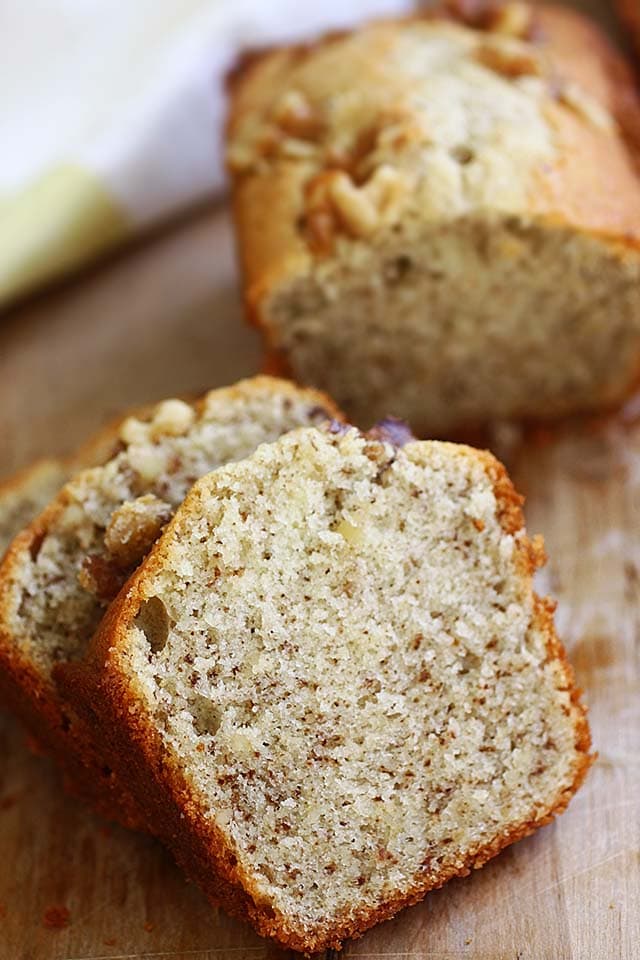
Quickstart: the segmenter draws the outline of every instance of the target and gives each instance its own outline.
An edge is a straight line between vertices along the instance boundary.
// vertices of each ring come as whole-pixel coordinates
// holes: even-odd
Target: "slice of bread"
[[[66,480],[68,475],[64,462],[56,459],[42,459],[0,483],[0,558],[4,553],[8,546],[17,533],[25,527],[46,505],[54,496]]]
[[[84,661],[63,672],[112,737],[113,756],[176,858],[216,904],[250,921],[260,933],[301,952],[336,947],[456,876],[461,876],[562,812],[590,766],[589,731],[573,675],[553,626],[552,604],[532,593],[532,572],[542,561],[542,545],[526,537],[519,498],[501,465],[488,453],[441,442],[410,442],[401,448],[345,428],[297,431],[198,482],[153,550],[109,611]]]
[[[122,418],[117,418],[101,429],[72,455],[67,457],[40,459],[0,482],[0,559],[15,536],[33,520],[52,499],[69,477],[82,469],[104,463],[114,455],[120,444],[118,433]],[[136,414],[143,416],[144,412],[141,408]]]
[[[340,414],[326,397],[283,381],[260,377],[209,393],[195,405],[171,399],[119,423],[117,453],[104,465],[76,473],[39,517],[14,539],[0,568],[0,671],[6,696],[43,748],[53,754],[66,772],[69,785],[107,815],[113,815],[129,825],[142,825],[135,805],[104,762],[90,729],[60,695],[53,680],[53,666],[79,656],[110,602],[152,544],[195,479],[224,463],[247,456],[262,442],[271,441],[294,427],[323,422]]]
[[[503,418],[547,419],[616,405],[632,391],[640,375],[640,180],[637,167],[640,111],[631,71],[597,26],[567,8],[462,1],[457,5],[472,16],[472,25],[432,16],[376,23],[304,46],[285,47],[248,60],[232,79],[228,161],[233,179],[234,211],[249,316],[263,329],[269,351],[296,379],[328,390],[353,422],[365,427],[390,412],[406,419],[418,435],[446,437]]]

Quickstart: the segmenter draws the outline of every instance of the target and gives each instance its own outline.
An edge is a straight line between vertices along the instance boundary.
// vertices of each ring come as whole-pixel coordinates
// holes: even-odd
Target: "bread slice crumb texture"
[[[47,677],[55,663],[75,658],[98,625],[106,606],[151,547],[194,481],[219,465],[248,455],[262,442],[273,440],[289,429],[328,419],[336,410],[322,395],[264,376],[208,393],[201,401],[193,405],[174,398],[158,404],[143,415],[128,417],[119,427],[119,451],[105,465],[79,472],[68,482],[54,502],[12,548],[3,567],[0,628],[7,635],[6,643],[32,662]]]
[[[531,588],[532,548],[521,528],[517,496],[490,455],[438,442],[410,443],[401,449],[368,439],[353,429],[342,436],[310,429],[298,431],[199,481],[132,585],[129,625],[109,654],[137,699],[136,711],[148,712],[164,746],[163,770],[177,772],[192,794],[184,813],[223,841],[237,860],[237,876],[256,904],[267,904],[283,942],[318,949],[367,926],[457,873],[543,822],[555,808],[562,809],[588,765],[588,731],[551,623]]]

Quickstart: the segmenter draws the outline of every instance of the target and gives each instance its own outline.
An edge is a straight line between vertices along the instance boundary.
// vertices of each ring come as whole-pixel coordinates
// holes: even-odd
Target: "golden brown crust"
[[[567,225],[628,249],[637,250],[640,242],[640,194],[638,178],[638,160],[640,148],[640,105],[631,68],[595,23],[568,8],[542,6],[537,15],[547,48],[558,71],[558,99],[562,110],[555,111],[554,126],[559,140],[560,164],[543,177],[545,192],[540,198],[540,212],[559,225]],[[587,123],[570,99],[562,98],[567,81],[575,82],[617,120],[621,137],[596,123]]]
[[[75,708],[75,697],[63,679],[60,690],[48,680],[28,653],[19,650],[9,630],[9,595],[12,583],[19,573],[22,555],[36,549],[69,503],[64,487],[53,502],[13,540],[0,567],[0,695],[14,710],[42,750],[54,758],[63,772],[67,787],[103,815],[133,829],[145,829],[146,819],[123,782],[105,763],[99,738],[87,710],[83,717]],[[114,456],[120,445],[118,430],[126,416],[121,416],[90,440],[72,462],[77,467],[102,463]],[[292,382],[257,376],[251,382],[255,387],[299,396],[299,388]],[[310,403],[314,402],[330,417],[342,421],[343,414],[325,394],[305,388]],[[242,384],[223,388],[230,403],[244,395]],[[132,410],[130,414],[146,420],[151,418],[155,405]],[[206,395],[192,404],[200,414],[206,403]]]
[[[535,596],[532,629],[540,630],[546,638],[549,660],[555,661],[562,676],[561,690],[569,691],[574,717],[576,759],[571,782],[559,789],[555,797],[530,820],[510,825],[501,836],[471,852],[462,863],[442,871],[437,877],[422,878],[375,910],[365,910],[342,922],[330,924],[307,935],[291,929],[285,919],[260,899],[257,888],[243,872],[214,824],[205,821],[197,796],[187,782],[177,759],[166,749],[145,710],[121,658],[126,642],[126,627],[135,616],[144,597],[144,578],[163,568],[163,541],[157,543],[143,566],[134,575],[111,606],[92,641],[84,661],[60,669],[65,682],[83,706],[96,712],[110,733],[110,747],[114,765],[120,764],[157,834],[166,843],[185,872],[200,885],[211,902],[232,915],[250,921],[260,934],[271,938],[287,948],[307,953],[340,948],[345,939],[357,938],[373,926],[423,899],[427,893],[455,877],[465,876],[488,861],[507,846],[527,836],[562,813],[584,779],[593,759],[585,710],[569,662],[553,627],[553,602]],[[522,499],[516,492],[503,466],[488,452],[471,450],[471,454],[480,458],[493,482],[503,528],[516,536],[523,529]],[[531,570],[540,562],[540,550],[521,534],[518,544],[524,588],[531,590]],[[451,446],[462,456],[469,456],[470,448]]]
[[[539,187],[531,196],[531,214],[547,217],[557,223],[635,247],[640,243],[640,196],[637,165],[640,148],[640,103],[632,69],[594,21],[564,6],[542,5],[530,8],[535,40],[549,56],[552,70],[550,96],[553,124],[558,140],[559,161],[540,175]],[[274,276],[291,276],[298,262],[308,261],[308,251],[297,225],[306,176],[298,164],[279,164],[266,175],[238,175],[233,178],[234,211],[249,294],[254,305],[263,286],[271,286]],[[233,97],[228,123],[229,139],[255,108],[252,80],[273,82],[273,76],[285,75],[293,62],[349,33],[329,34],[312,44],[300,44],[291,48],[274,48],[254,54],[236,68],[231,86]],[[473,4],[454,2],[446,9],[385,23],[391,32],[404,24],[447,16],[480,30],[492,30],[497,11],[506,4],[474,0]],[[576,83],[617,120],[620,133],[589,121],[577,103],[565,94],[569,83]],[[368,69],[376,70],[373,58]],[[602,170],[608,174],[603,183]]]
[[[539,188],[531,198],[531,214],[549,218],[559,226],[567,226],[636,247],[640,237],[640,195],[636,171],[640,109],[631,70],[596,25],[568,8],[542,6],[533,12],[544,48],[549,54],[557,72],[555,96],[557,104],[551,103],[553,122],[559,141],[559,162],[539,175]],[[307,175],[302,164],[282,163],[270,168],[269,175],[236,175],[233,184],[233,204],[250,316],[260,318],[260,303],[277,282],[305,271],[313,258],[298,226]],[[252,58],[235,76],[228,128],[231,139],[245,117],[255,109],[253,80],[275,83],[274,78],[286,74],[291,61],[310,53],[336,38],[330,36],[310,45],[300,45],[289,51],[275,50]],[[578,82],[603,108],[610,110],[620,124],[625,141],[593,123],[588,123],[571,105],[563,104],[562,93],[568,81]],[[408,21],[388,21],[389,32]]]

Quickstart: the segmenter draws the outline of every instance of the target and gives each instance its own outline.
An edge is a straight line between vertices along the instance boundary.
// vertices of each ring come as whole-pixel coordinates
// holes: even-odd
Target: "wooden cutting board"
[[[508,458],[516,483],[526,493],[529,530],[544,533],[551,559],[541,584],[559,599],[558,622],[588,702],[598,760],[567,813],[554,824],[513,847],[470,878],[454,882],[344,949],[344,957],[494,960],[640,958],[640,404],[625,413],[603,424],[575,423],[515,445]],[[7,316],[0,325],[0,474],[8,473],[37,456],[68,451],[117,411],[129,405],[227,383],[258,370],[261,356],[255,334],[243,325],[237,296],[230,227],[225,209],[212,209]],[[196,888],[187,883],[157,843],[101,822],[63,792],[47,762],[30,754],[13,719],[0,715],[0,960],[72,960],[105,958],[282,959],[287,956],[209,906]]]

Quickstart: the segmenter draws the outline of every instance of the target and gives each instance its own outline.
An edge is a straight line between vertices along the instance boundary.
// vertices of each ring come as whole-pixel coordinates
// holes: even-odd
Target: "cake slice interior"
[[[564,809],[590,764],[588,728],[568,663],[553,628],[552,605],[533,594],[531,578],[542,548],[525,535],[519,500],[502,466],[489,454],[442,442],[410,442],[401,448],[344,428],[311,429],[298,430],[199,481],[150,555],[111,610],[82,669],[84,696],[117,739],[118,762],[135,772],[132,783],[179,860],[215,902],[250,919],[259,931],[294,949],[314,951],[336,946],[456,875],[463,875]]]

